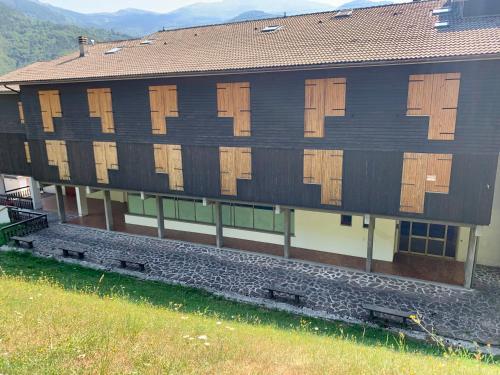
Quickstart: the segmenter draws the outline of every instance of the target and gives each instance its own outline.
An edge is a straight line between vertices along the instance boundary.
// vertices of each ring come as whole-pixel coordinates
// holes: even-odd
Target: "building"
[[[63,187],[74,188],[80,215],[87,214],[87,194],[101,199],[107,228],[113,230],[112,198],[126,203],[127,211],[120,217],[126,224],[157,227],[159,236],[165,236],[165,226],[176,237],[191,240],[210,238],[216,244],[298,258],[366,269],[470,286],[475,263],[500,267],[500,193],[495,193],[500,145],[500,7],[496,0],[431,0],[368,8],[164,31],[139,39],[97,44],[81,36],[79,51],[52,61],[36,63],[0,77],[3,93],[0,97],[0,173],[33,177],[44,186],[55,185],[61,221],[65,221]]]

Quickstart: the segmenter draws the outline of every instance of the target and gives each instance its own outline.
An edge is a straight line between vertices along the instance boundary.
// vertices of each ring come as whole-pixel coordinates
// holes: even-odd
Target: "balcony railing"
[[[30,188],[27,186],[21,188],[9,190],[4,193],[6,194],[0,194],[0,205],[4,206],[15,207],[23,209],[33,209],[33,201],[31,195]]]
[[[43,229],[48,228],[48,224],[47,215],[43,214],[40,214],[28,211],[19,210],[15,208],[9,208],[9,217],[13,224],[4,227],[0,229],[0,236],[1,242],[8,243],[13,236],[25,236],[34,233]]]

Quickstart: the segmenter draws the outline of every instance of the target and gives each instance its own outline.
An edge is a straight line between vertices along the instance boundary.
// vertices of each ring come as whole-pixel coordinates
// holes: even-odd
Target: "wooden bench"
[[[275,285],[271,285],[264,288],[268,291],[270,299],[275,299],[275,293],[279,293],[289,295],[294,297],[294,300],[297,305],[301,304],[300,303],[300,298],[305,298],[305,296],[302,292]]]
[[[61,250],[63,257],[65,257],[66,258],[71,256],[72,255],[76,256],[79,259],[84,259],[86,251],[87,250],[80,250],[72,249],[65,247],[60,247],[59,249]]]
[[[120,267],[126,269],[137,269],[142,272],[146,271],[145,270],[145,264],[140,262],[128,260],[119,259],[115,259],[119,262],[120,262]],[[133,266],[135,267],[130,267]]]
[[[11,237],[11,239],[16,245],[20,247],[21,245],[21,243],[26,244],[29,249],[33,249],[33,245],[34,239],[31,237],[24,237],[15,236]]]
[[[417,316],[416,312],[410,311],[403,311],[375,305],[367,304],[363,304],[362,306],[364,309],[369,311],[369,316],[370,320],[377,318],[374,313],[387,315],[397,317],[402,319],[403,324],[407,324],[407,320],[412,316]]]

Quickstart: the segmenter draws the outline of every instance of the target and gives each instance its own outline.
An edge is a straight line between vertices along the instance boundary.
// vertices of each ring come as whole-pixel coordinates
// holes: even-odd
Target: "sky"
[[[84,13],[103,12],[113,12],[121,9],[130,8],[140,9],[164,13],[192,3],[207,2],[213,2],[218,0],[84,0],[41,0],[42,2],[51,4],[52,5]],[[338,6],[349,1],[350,0],[314,0],[317,2],[325,3],[334,6]],[[395,2],[404,2],[410,0],[392,0]]]

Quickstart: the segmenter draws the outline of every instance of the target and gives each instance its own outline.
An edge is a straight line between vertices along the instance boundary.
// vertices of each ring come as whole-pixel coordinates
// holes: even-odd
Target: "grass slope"
[[[303,318],[289,314],[228,301],[195,289],[144,281],[111,273],[105,273],[16,253],[0,253],[0,373],[16,374],[33,373],[92,373],[257,374],[325,374],[498,374],[499,366],[457,356],[445,356],[434,348],[419,343],[409,342],[380,330]]]
[[[98,41],[127,38],[126,35],[99,29],[85,28],[69,25],[59,25],[51,22],[38,20],[25,15],[0,3],[0,75],[9,71],[37,61],[49,60],[78,49],[77,39],[78,35],[86,35]]]

